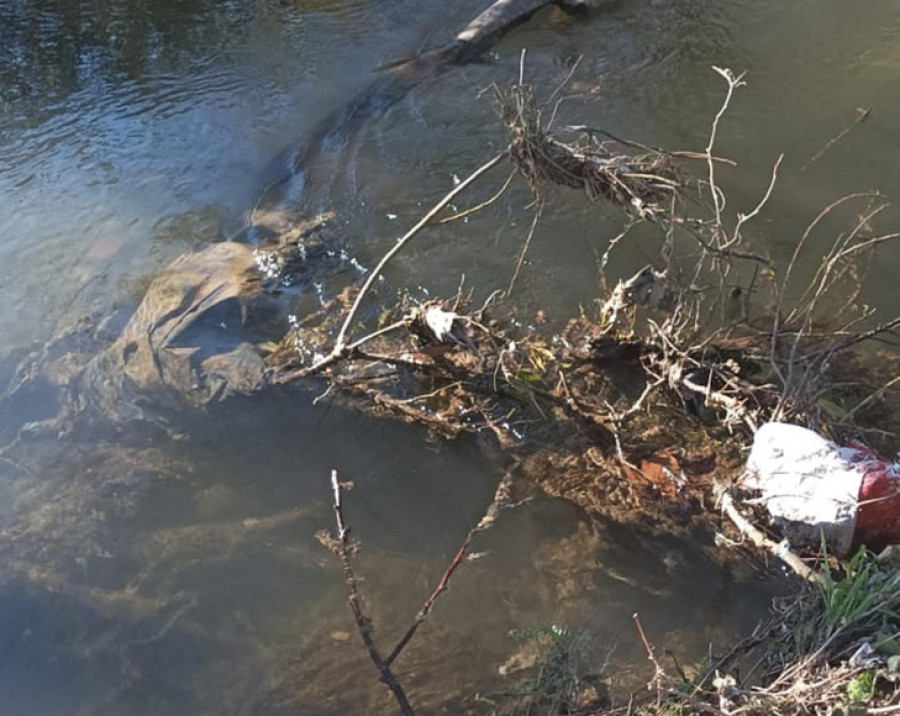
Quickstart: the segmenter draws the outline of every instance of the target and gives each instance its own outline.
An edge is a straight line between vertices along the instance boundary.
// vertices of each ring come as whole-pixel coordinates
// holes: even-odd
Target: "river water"
[[[438,444],[419,431],[327,406],[301,391],[231,401],[182,420],[177,435],[133,437],[134,475],[109,477],[102,446],[62,451],[48,459],[64,480],[51,488],[1,463],[4,539],[31,524],[33,553],[53,556],[53,576],[24,569],[0,581],[0,712],[12,714],[354,714],[394,712],[354,632],[339,568],[313,535],[331,524],[327,476],[334,467],[356,485],[348,497],[347,515],[363,545],[359,568],[379,637],[401,633],[492,496],[499,475],[473,441]],[[150,279],[175,256],[238,231],[285,148],[297,147],[322,119],[371,81],[378,67],[440,44],[477,14],[485,3],[396,0],[144,1],[0,0],[0,359],[43,341],[79,317],[132,310]],[[900,0],[854,6],[838,1],[621,0],[574,20],[547,10],[508,35],[483,62],[429,80],[350,137],[332,174],[296,197],[302,212],[336,211],[354,258],[370,267],[405,227],[506,141],[485,87],[513,83],[525,48],[525,77],[547,95],[576,67],[560,121],[595,126],[651,144],[702,151],[725,87],[712,65],[748,73],[722,125],[718,152],[740,162],[721,176],[732,210],[750,208],[761,196],[778,153],[787,153],[778,187],[765,217],[753,225],[754,240],[782,262],[820,207],[848,192],[875,189],[891,195],[899,179],[895,118],[900,110]],[[508,631],[552,624],[582,629],[600,653],[612,646],[620,671],[650,678],[630,617],[637,610],[654,639],[693,661],[745,631],[764,613],[771,585],[717,568],[701,544],[591,520],[567,503],[538,498],[508,513],[475,547],[486,555],[463,568],[397,669],[420,713],[463,713],[463,699],[515,685],[497,671],[517,648]],[[530,219],[525,191],[513,189],[489,216],[435,230],[410,247],[387,273],[391,283],[418,293],[451,294],[461,279],[478,288],[505,286]],[[548,206],[517,287],[523,309],[566,317],[597,295],[597,258],[622,224],[619,212],[561,192]],[[640,235],[616,256],[610,271],[624,276],[657,254]],[[900,267],[900,252],[886,250],[872,268],[871,286],[887,286]],[[857,118],[857,108],[871,108],[871,115],[809,165],[811,158]],[[896,293],[874,290],[866,298],[883,308],[897,309]],[[112,527],[112,515],[128,515],[128,528]]]

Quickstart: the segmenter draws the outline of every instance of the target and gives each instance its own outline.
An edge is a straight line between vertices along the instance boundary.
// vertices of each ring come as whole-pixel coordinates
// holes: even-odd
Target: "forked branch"
[[[331,479],[333,495],[333,506],[337,527],[337,538],[329,545],[339,557],[348,592],[348,601],[362,639],[370,657],[379,672],[380,678],[392,692],[404,716],[416,716],[402,687],[392,672],[389,663],[383,658],[374,641],[371,620],[363,613],[358,590],[358,581],[353,570],[351,556],[353,549],[349,536],[349,529],[344,520],[342,498],[342,486],[336,470],[332,470]]]
[[[419,627],[428,617],[440,595],[449,589],[451,580],[458,567],[462,564],[475,537],[493,526],[501,510],[510,504],[512,473],[508,472],[498,484],[494,497],[480,520],[467,534],[462,544],[440,579],[436,587],[420,608],[413,621],[387,657],[383,657],[374,640],[371,619],[363,612],[358,587],[358,580],[353,570],[352,559],[355,547],[350,538],[350,531],[343,514],[342,492],[345,486],[340,480],[336,470],[332,470],[331,483],[333,498],[333,508],[337,529],[336,538],[320,532],[319,540],[339,557],[348,593],[348,602],[357,625],[358,630],[371,660],[375,665],[381,679],[391,690],[404,716],[414,716],[414,712],[401,685],[391,669],[392,665],[411,641]]]

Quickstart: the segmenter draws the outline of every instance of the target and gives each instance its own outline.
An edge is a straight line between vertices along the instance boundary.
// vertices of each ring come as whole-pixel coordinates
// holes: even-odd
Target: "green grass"
[[[823,604],[823,614],[826,630],[825,639],[838,628],[858,619],[871,609],[885,594],[885,590],[876,588],[876,577],[880,572],[875,556],[864,547],[860,548],[855,555],[841,565],[844,575],[843,579],[837,580],[828,564],[827,549],[823,541],[823,553],[825,557],[821,571],[824,580],[818,587]]]

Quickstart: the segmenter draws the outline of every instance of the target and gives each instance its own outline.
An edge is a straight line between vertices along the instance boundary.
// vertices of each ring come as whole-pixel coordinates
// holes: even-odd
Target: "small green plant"
[[[532,641],[538,644],[542,653],[538,661],[535,678],[523,680],[518,687],[522,694],[526,694],[534,699],[554,704],[568,701],[577,695],[579,681],[575,657],[580,645],[581,638],[570,630],[554,625],[536,627],[514,633],[513,638],[523,641]]]
[[[867,703],[875,696],[875,689],[876,673],[873,669],[861,673],[847,684],[847,696],[851,703]]]
[[[526,661],[533,662],[529,669],[533,676],[520,680],[511,696],[515,697],[511,710],[504,709],[498,712],[518,716],[553,716],[564,713],[568,714],[593,713],[590,702],[599,697],[597,674],[584,671],[585,664],[593,661],[588,654],[590,640],[585,632],[550,624],[512,630],[507,634],[510,638],[523,646],[523,651],[532,653]],[[580,708],[583,702],[587,708]]]
[[[650,705],[639,708],[635,710],[635,716],[685,716],[689,713],[690,709],[688,702],[681,700],[669,699],[663,701],[658,705]]]
[[[517,643],[524,643],[538,639],[544,638],[555,644],[562,640],[571,633],[569,629],[553,624],[538,624],[527,627],[511,629],[507,633],[507,637]]]
[[[854,634],[869,633],[873,644],[880,653],[887,655],[900,652],[900,571],[881,563],[873,553],[862,547],[850,558],[836,565],[823,542],[822,553],[821,580],[815,584],[815,589],[785,600],[777,606],[785,620],[785,630],[768,646],[772,663],[782,663],[811,652],[830,640],[840,631],[852,639]],[[842,640],[831,645],[836,647]]]
[[[827,548],[823,538],[822,546],[824,558],[822,569],[823,581],[818,587],[823,601],[826,636],[831,635],[837,628],[858,618],[871,609],[883,592],[873,588],[873,578],[879,570],[874,555],[864,547],[860,548],[854,556],[842,564],[844,578],[840,580],[835,579],[828,565]]]

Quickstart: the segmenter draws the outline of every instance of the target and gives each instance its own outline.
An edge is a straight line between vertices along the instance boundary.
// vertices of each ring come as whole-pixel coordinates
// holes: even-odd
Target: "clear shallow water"
[[[420,432],[310,403],[310,395],[294,394],[227,403],[204,414],[182,416],[180,442],[135,436],[135,474],[110,480],[102,452],[67,450],[50,459],[47,474],[25,478],[2,465],[4,529],[26,523],[36,530],[24,554],[45,556],[68,586],[15,570],[4,582],[0,628],[0,712],[23,714],[388,713],[391,705],[355,639],[335,561],[312,539],[316,530],[331,527],[326,478],[333,466],[356,483],[347,512],[365,550],[361,565],[378,630],[398,634],[429,592],[468,527],[479,518],[499,475],[473,444],[432,444]],[[176,255],[236,230],[271,174],[272,160],[373,78],[372,69],[438,43],[480,11],[482,2],[314,2],[140,3],[0,2],[0,353],[42,341],[78,316],[134,305],[146,280]],[[487,84],[513,82],[525,46],[527,76],[548,92],[565,76],[574,58],[584,56],[573,81],[591,99],[566,102],[561,121],[594,125],[653,144],[701,150],[724,87],[711,64],[749,73],[722,127],[720,151],[741,163],[722,177],[735,209],[756,203],[777,153],[788,153],[771,212],[754,233],[778,259],[788,255],[803,228],[824,204],[849,191],[876,188],[890,195],[897,183],[896,130],[900,1],[863,11],[840,2],[630,2],[615,3],[574,24],[545,12],[501,42],[489,61],[426,82],[350,139],[339,175],[307,188],[301,209],[338,211],[348,241],[363,264],[372,265],[404,226],[505,141],[489,99],[476,97]],[[659,641],[700,658],[707,646],[752,625],[765,607],[766,590],[715,569],[699,549],[687,542],[588,521],[565,503],[541,499],[510,513],[476,547],[490,554],[464,568],[401,665],[405,683],[424,714],[448,699],[499,687],[495,672],[513,650],[505,631],[555,621],[585,627],[601,644],[617,642],[621,661],[643,662],[629,617],[637,608]],[[389,271],[392,283],[444,294],[455,290],[462,272],[475,287],[505,285],[527,226],[526,195],[515,191],[467,227],[452,224],[422,237]],[[595,296],[597,256],[621,224],[618,213],[561,193],[547,210],[519,285],[523,306],[565,316]],[[900,254],[887,250],[873,269],[873,301],[897,309],[890,285]],[[799,168],[852,120],[857,106],[872,107],[872,116],[803,173]],[[637,237],[612,267],[624,273],[645,263],[658,249]],[[150,601],[118,607],[100,597],[124,591]],[[471,201],[493,192],[486,184]]]

